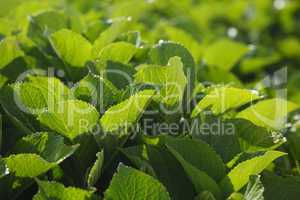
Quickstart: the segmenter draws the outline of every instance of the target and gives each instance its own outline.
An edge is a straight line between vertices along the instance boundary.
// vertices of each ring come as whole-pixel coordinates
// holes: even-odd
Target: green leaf
[[[107,45],[111,43],[117,39],[121,34],[127,30],[130,23],[130,19],[128,18],[118,18],[113,21],[110,27],[103,31],[95,41],[93,45],[92,54],[92,56],[93,58],[97,58],[101,50]]]
[[[208,191],[204,191],[200,193],[194,200],[216,200],[212,193]]]
[[[29,82],[33,84],[38,84],[45,88],[49,91],[50,95],[58,96],[62,96],[64,98],[62,99],[70,98],[69,93],[69,89],[60,79],[53,77],[35,76],[29,76],[28,79]],[[58,90],[59,91],[54,91],[54,90]],[[56,100],[59,101],[61,100]]]
[[[225,195],[227,195],[234,191],[238,191],[244,187],[247,183],[249,180],[250,175],[256,175],[260,173],[267,167],[276,159],[282,156],[286,155],[287,154],[282,152],[276,151],[268,151],[263,154],[263,155],[255,157],[251,159],[245,161],[239,164],[229,172],[227,176],[220,182],[220,185]]]
[[[115,42],[117,43],[113,43],[109,44],[103,48],[101,50],[96,58],[97,64],[96,62],[97,68],[97,69],[100,73],[103,69],[104,71],[107,67],[107,62],[110,61],[117,62],[121,63],[126,64],[130,61],[137,51],[137,48],[133,45],[129,43],[125,42]],[[112,72],[107,72],[110,73]]]
[[[225,85],[228,84],[236,86],[242,86],[242,84],[238,77],[234,74],[231,72],[226,71],[218,68],[212,68],[202,67],[204,68],[200,68],[197,74],[199,83],[200,82],[207,82],[210,84],[221,84]]]
[[[223,120],[219,117],[214,116],[205,114],[203,118],[206,118],[202,120],[202,116],[192,119],[191,123],[193,126],[191,130],[191,134],[193,138],[197,138],[204,141],[212,147],[223,160],[225,163],[229,161],[237,154],[241,151],[239,142],[236,133],[239,129],[231,121]]]
[[[107,63],[106,70],[104,76],[110,81],[119,89],[123,91],[127,89],[125,88],[132,87],[131,85],[133,81],[133,77],[136,72],[136,69],[130,64],[125,64],[118,62],[108,61]]]
[[[167,147],[172,149],[179,155],[188,163],[189,163],[196,168],[205,172],[211,177],[218,182],[226,175],[225,171],[226,169],[224,164],[218,154],[206,143],[199,139],[182,138],[164,137],[164,140]]]
[[[0,24],[1,24],[0,29],[0,33],[1,37],[2,35],[6,36],[10,36],[13,31],[16,27],[11,23],[13,23],[12,20],[2,17],[1,19],[0,17]]]
[[[62,162],[64,160],[75,152],[79,145],[75,145],[69,146],[64,144],[64,138],[61,136],[57,135],[53,133],[43,132],[39,132],[37,133],[31,134],[24,137],[17,141],[17,142],[14,148],[13,147],[13,152],[16,154],[27,153],[32,153],[37,154],[49,162],[58,163]]]
[[[118,172],[114,175],[109,187],[105,193],[105,199],[109,200],[113,199],[114,200],[128,200],[132,199],[139,200],[169,200],[170,198],[168,193],[164,186],[158,181],[152,177],[139,171],[129,167],[123,165],[119,165]]]
[[[300,50],[299,44],[300,46],[300,42],[299,38],[298,38],[291,36],[292,37],[288,37],[278,42],[278,46],[283,55],[284,55],[288,58],[299,58],[300,52],[299,54]]]
[[[29,16],[33,13],[35,13],[45,9],[49,8],[50,4],[49,3],[51,2],[44,2],[30,1],[25,3],[21,1],[16,0],[12,0],[16,3],[14,9],[11,9],[9,13],[5,9],[6,16],[13,20],[13,22],[18,29],[15,29],[21,31],[21,37],[23,37],[25,36],[28,25],[28,16]],[[11,4],[11,2],[8,3]]]
[[[192,113],[192,117],[195,117],[204,110],[210,108],[215,115],[221,114],[228,110],[233,108],[237,108],[243,105],[253,101],[260,98],[256,93],[250,90],[230,87],[216,87],[209,92],[198,104],[194,109]]]
[[[121,150],[128,158],[137,168],[146,172],[157,178],[167,189],[172,199],[179,200],[192,199],[194,195],[194,191],[193,186],[186,174],[182,169],[181,165],[173,155],[166,148],[162,146],[146,145],[140,145],[138,146],[132,146]],[[176,176],[173,175],[176,174]]]
[[[5,76],[1,74],[0,75],[0,89],[5,85],[8,80],[9,79]]]
[[[39,190],[37,194],[32,198],[35,200],[48,200],[52,199],[61,200],[90,200],[94,199],[93,196],[93,191],[84,190],[79,188],[71,187],[65,187],[63,184],[52,181],[53,182],[43,181],[37,180],[38,186],[39,186]]]
[[[150,7],[148,3],[148,2],[141,1],[137,0],[130,0],[128,1],[121,1],[116,4],[113,5],[111,12],[111,17],[130,16],[131,19],[135,21],[139,20]]]
[[[281,57],[280,56],[279,54],[275,53],[271,54],[273,55],[262,57],[264,56],[259,57],[249,58],[242,61],[241,66],[241,71],[244,73],[252,73],[261,70],[265,67],[269,65],[273,64],[279,61]]]
[[[91,105],[85,102],[77,100],[68,100],[66,101],[62,101],[57,104],[54,111],[46,111],[42,113],[38,116],[38,120],[44,125],[57,132],[67,137],[72,140],[76,138],[79,135],[86,133],[92,129],[96,124],[98,120],[99,115],[96,109]]]
[[[104,111],[110,106],[115,103],[118,98],[118,96],[120,92],[110,81],[100,76],[90,73],[87,75],[75,85],[72,89],[76,98],[90,103],[99,106],[100,112]]]
[[[196,39],[195,39],[187,32],[182,29],[171,26],[169,26],[165,24],[163,24],[162,27],[168,39],[173,40],[171,41],[176,41],[184,45],[191,53],[197,62],[198,61],[199,61],[202,56],[203,56],[204,50],[203,48]]]
[[[135,75],[135,82],[137,83],[152,84],[156,85],[161,86],[160,93],[158,100],[164,103],[165,105],[172,106],[179,102],[181,102],[187,82],[187,80],[183,70],[183,66],[179,57],[172,57],[169,61],[167,66],[148,65],[146,64],[140,65],[136,74]]]
[[[27,153],[29,154],[24,154],[10,155],[9,157],[5,158],[4,159],[10,173],[11,173],[18,177],[35,177],[42,174],[46,172],[53,167],[56,166],[56,163],[52,163],[47,161],[38,155],[36,154],[31,154]]]
[[[102,168],[104,160],[104,156],[103,151],[96,153],[97,158],[89,172],[87,181],[88,187],[93,187],[96,183],[100,177],[101,176]]]
[[[91,60],[91,56],[92,46],[89,42],[89,41],[79,34],[67,29],[63,29],[51,34],[50,41],[53,48],[58,56],[65,62],[73,67],[84,67],[87,61]]]
[[[139,92],[132,96],[128,99],[118,104],[113,106],[107,110],[101,118],[100,121],[101,126],[105,133],[106,132],[114,132],[119,131],[119,134],[126,133],[128,128],[132,126],[137,122],[149,103],[156,91],[152,90],[144,90],[140,92]]]
[[[244,195],[244,200],[264,200],[264,194],[263,196],[264,191],[264,187],[260,179],[260,176],[258,175],[254,175],[256,176],[251,176]]]
[[[16,95],[15,89],[15,85],[8,85],[1,89],[0,98],[0,102],[3,109],[16,128],[22,132],[29,134],[29,133],[34,132],[36,128],[35,127],[36,121],[34,117],[25,113],[21,110],[20,109],[18,102],[15,101],[15,93]],[[21,134],[19,136],[23,136]]]
[[[279,146],[285,142],[285,140],[281,134],[282,133],[278,133],[269,131],[265,128],[257,126],[249,121],[247,120],[239,119],[235,119],[234,120],[230,120],[226,121],[233,124],[235,128],[235,133],[238,138],[241,150],[241,151],[246,152],[251,152],[264,151],[274,149]]]
[[[50,48],[50,44],[48,40],[48,36],[54,32],[55,32],[61,29],[67,28],[68,23],[68,19],[63,13],[52,10],[48,11],[41,12],[33,16],[30,16],[29,21],[30,21],[28,29],[28,37],[30,38],[37,44],[38,48],[43,49],[41,50],[46,50]]]
[[[230,71],[234,66],[249,50],[247,46],[245,44],[233,41],[226,39],[221,39],[210,45],[206,50],[204,54],[204,61],[210,66],[219,68],[225,71]]]
[[[299,130],[298,130],[294,132],[290,132],[287,137],[288,141],[288,145],[289,149],[290,150],[292,155],[295,157],[293,158],[300,161],[300,134]]]
[[[266,200],[287,200],[298,199],[300,194],[300,189],[299,191],[300,185],[300,180],[299,176],[293,176],[295,177],[290,176],[284,177],[278,176],[274,174],[268,173],[264,173],[262,177],[262,182],[265,188],[265,190],[264,195]]]
[[[173,155],[169,152],[167,148],[163,147],[155,146],[151,145],[147,145],[146,149],[145,156],[151,165],[155,173],[157,178],[162,182],[169,192],[172,199],[181,200],[192,198],[194,191],[193,186],[186,174],[182,169],[181,165]],[[176,174],[176,176],[173,175]]]
[[[245,200],[243,194],[241,193],[235,192],[231,194],[227,199],[228,200]]]
[[[166,66],[169,62],[171,58],[176,56],[181,58],[181,60],[183,64],[183,69],[186,76],[188,80],[188,86],[191,87],[191,92],[193,88],[195,83],[196,76],[195,63],[193,58],[189,51],[184,47],[181,45],[177,43],[168,41],[169,42],[161,42],[149,51],[149,58],[151,62],[151,63],[163,66]]]
[[[42,174],[46,172],[50,169],[54,167],[73,154],[78,147],[78,145],[68,146],[64,144],[63,137],[52,133],[42,132],[29,135],[24,137],[17,142],[13,151],[14,155],[4,158],[6,164],[9,171],[14,174],[18,177],[35,177]]]
[[[135,168],[136,168],[150,175],[155,177],[156,175],[155,171],[154,171],[153,167],[155,167],[155,164],[151,164],[150,162],[152,162],[148,155],[147,150],[145,145],[140,145],[136,146],[133,146],[125,148],[120,149],[121,152],[128,158]],[[163,184],[164,182],[159,178],[161,177],[157,177]],[[169,192],[168,185],[164,184],[167,188]]]
[[[140,47],[141,41],[141,35],[139,31],[130,31],[126,32],[119,36],[117,40],[115,41],[121,41],[129,43],[135,45],[137,47],[138,47],[142,48],[143,47]],[[137,48],[137,52],[142,49]]]
[[[300,81],[300,73],[296,73],[299,71],[292,71],[288,76],[287,88],[287,92],[288,100],[292,100],[290,101],[297,103],[299,106],[300,98],[300,93],[298,92],[300,89],[300,85],[298,84]]]
[[[205,172],[195,167],[195,165],[190,164],[183,156],[170,146],[166,145],[170,151],[176,158],[181,164],[188,177],[189,177],[194,186],[195,190],[199,193],[205,190],[207,190],[213,193],[217,198],[217,199],[221,199],[221,192],[219,187],[217,183]]]
[[[261,101],[241,111],[236,117],[237,118],[247,119],[258,126],[260,126],[277,130],[284,128],[285,122],[285,117],[287,117],[288,113],[289,113],[299,108],[298,107],[297,105],[293,103],[280,98],[272,98],[274,99],[269,99]]]
[[[42,89],[37,85],[30,83],[22,83],[20,84],[16,84],[14,88],[15,88],[16,94],[18,94],[19,100],[20,105],[24,106],[29,113],[36,114],[40,113],[47,109],[47,92],[49,92]]]
[[[53,77],[38,77],[30,76],[28,82],[17,84],[13,87],[17,95],[18,93],[18,100],[21,106],[24,106],[29,113],[35,114],[39,114],[46,110],[53,110],[55,105],[59,102],[63,100],[67,100],[70,96],[70,92],[68,88],[58,79]]]
[[[23,56],[24,54],[22,50],[20,48],[18,43],[14,37],[8,37],[0,41],[0,56],[1,54],[0,63],[0,69],[4,68],[14,60],[19,57]]]

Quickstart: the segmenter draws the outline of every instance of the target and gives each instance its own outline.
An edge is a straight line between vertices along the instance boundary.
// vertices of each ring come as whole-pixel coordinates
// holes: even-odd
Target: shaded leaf
[[[1,158],[0,159],[0,179],[10,173],[9,172],[9,171],[6,165],[4,160]]]
[[[229,120],[228,123],[233,123],[235,127],[235,131],[238,138],[241,149],[241,151],[247,152],[251,152],[264,151],[274,149],[279,146],[285,142],[285,140],[281,134],[282,133],[273,132],[269,131],[265,128],[257,126],[249,121],[241,119],[236,119],[232,120]]]
[[[299,187],[300,189],[300,180],[299,176],[291,177],[284,177],[278,176],[274,174],[268,173],[264,173],[262,177],[262,182],[265,188],[264,197],[265,195],[265,200],[277,200],[298,199],[300,192]]]
[[[9,118],[16,127],[20,131],[20,135],[18,136],[22,136],[22,132],[27,133],[35,132],[36,128],[35,126],[36,124],[35,118],[27,113],[23,112],[20,108],[15,100],[15,85],[8,85],[1,89],[0,98],[1,105],[6,114],[10,117]]]
[[[190,179],[193,184],[195,189],[197,193],[199,193],[205,190],[207,190],[214,194],[217,198],[217,199],[221,199],[221,193],[220,189],[218,185],[208,174],[186,161],[176,150],[171,147],[167,145],[167,146],[170,151],[176,158],[181,164],[185,171],[187,175]]]
[[[212,193],[208,191],[204,191],[200,193],[195,199],[196,200],[216,200]]]
[[[165,185],[172,199],[179,200],[192,199],[194,192],[193,186],[189,179],[186,175],[181,165],[177,160],[166,148],[161,146],[147,145],[133,146],[122,149],[122,151],[137,168],[146,172],[157,178],[161,182]],[[176,174],[176,176],[173,175]]]
[[[219,181],[225,176],[225,172],[226,168],[218,154],[206,143],[199,139],[179,138],[165,137],[164,140],[167,147],[171,148],[187,162],[194,166],[194,167],[207,173],[211,177],[217,181]]]
[[[102,169],[104,158],[104,156],[103,151],[96,153],[97,158],[93,165],[88,174],[88,178],[87,181],[88,187],[93,187],[96,183],[100,177],[101,175]]]
[[[87,75],[76,84],[72,89],[76,98],[90,103],[95,106],[99,107],[99,108],[101,112],[105,111],[108,107],[115,103],[117,99],[119,94],[119,90],[108,80],[100,76],[90,73]]]

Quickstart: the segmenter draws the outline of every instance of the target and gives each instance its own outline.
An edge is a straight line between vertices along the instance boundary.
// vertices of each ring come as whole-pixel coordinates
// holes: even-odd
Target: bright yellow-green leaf
[[[216,87],[209,92],[198,104],[194,109],[192,113],[192,117],[196,117],[199,113],[206,109],[210,108],[214,114],[221,114],[228,110],[233,108],[237,108],[245,104],[255,100],[259,98],[259,96],[253,91],[245,89],[242,89],[230,87]]]
[[[245,44],[233,41],[226,39],[221,39],[210,45],[209,45],[204,54],[204,61],[210,66],[219,68],[226,71],[230,71],[235,64],[249,51],[249,49]]]
[[[174,105],[182,100],[185,88],[187,83],[187,79],[185,75],[183,70],[183,66],[180,57],[171,57],[167,66],[150,65],[144,64],[139,66],[138,71],[135,75],[135,82],[137,83],[152,84],[161,87],[159,96],[156,99],[160,101],[169,106],[173,106]]]
[[[133,45],[129,43],[125,42],[115,42],[117,43],[112,43],[104,47],[99,53],[97,57],[97,69],[100,71],[105,69],[108,61],[119,62],[125,64],[127,64],[131,59],[133,57],[137,50],[137,48]]]
[[[104,196],[106,200],[111,200],[109,199],[118,200],[133,200],[131,199],[140,200],[170,200],[169,194],[163,185],[159,181],[152,177],[144,173],[130,167],[122,165],[118,167],[118,172],[114,175],[109,187],[106,191]]]
[[[38,116],[38,120],[44,125],[57,132],[71,139],[75,138],[79,135],[91,131],[98,121],[99,115],[96,109],[91,105],[85,102],[78,100],[68,100],[66,101],[62,101],[55,105],[55,110],[50,111],[46,111],[42,113]]]
[[[145,110],[156,91],[152,90],[144,90],[140,92],[139,92],[134,95],[133,95],[128,99],[118,104],[113,106],[106,111],[102,117],[101,116],[100,122],[102,129],[106,132],[114,132],[118,131],[122,134],[125,131],[136,123],[142,114]]]
[[[168,38],[169,39],[173,41],[176,41],[184,45],[191,53],[196,61],[199,61],[200,59],[203,55],[204,51],[204,47],[200,45],[200,43],[190,35],[190,34],[183,30],[172,26],[168,26],[164,24],[163,25],[164,31]]]
[[[249,181],[250,175],[256,175],[260,173],[266,168],[276,159],[282,156],[286,155],[287,154],[282,152],[276,151],[268,151],[263,154],[263,155],[255,157],[251,159],[245,161],[239,164],[229,172],[227,176],[221,181],[220,185],[222,188],[224,193],[228,195],[229,194],[234,191],[236,192],[243,188],[247,183]]]
[[[67,100],[70,96],[70,92],[68,88],[58,79],[53,77],[37,77],[31,76],[33,77],[29,77],[29,82],[19,83],[14,85],[14,89],[19,98],[18,99],[20,106],[24,106],[24,109],[28,110],[31,114],[38,114],[46,110],[53,110],[55,105],[59,102],[63,100]]]
[[[246,119],[259,126],[278,130],[284,128],[285,123],[285,119],[289,113],[299,108],[297,105],[291,102],[285,100],[281,98],[272,98],[274,99],[269,99],[261,101],[241,111],[236,117]]]
[[[103,31],[95,41],[93,45],[92,54],[93,59],[97,58],[101,50],[107,45],[111,43],[116,40],[118,36],[120,36],[123,32],[127,30],[130,23],[130,19],[128,18],[118,18],[113,21],[110,27]]]
[[[79,188],[71,187],[66,187],[62,184],[54,181],[50,182],[37,180],[37,181],[39,188],[39,192],[34,196],[33,200],[47,200],[51,199],[62,200],[90,200],[94,199],[93,196],[94,191],[84,190]]]
[[[36,154],[15,154],[17,155],[12,155],[5,159],[6,164],[11,174],[12,173],[16,175],[14,176],[23,177],[35,177],[46,172],[50,169],[56,165],[56,163],[52,163],[47,161],[38,155]]]
[[[92,46],[89,41],[79,34],[67,29],[62,29],[52,34],[50,38],[50,42],[56,53],[63,61],[70,65],[74,67],[84,67],[87,61],[91,60],[91,56]]]
[[[6,66],[10,63],[15,59],[24,55],[23,51],[20,48],[15,38],[11,37],[8,37],[0,41],[0,56],[1,54],[0,61],[0,69],[4,68]]]

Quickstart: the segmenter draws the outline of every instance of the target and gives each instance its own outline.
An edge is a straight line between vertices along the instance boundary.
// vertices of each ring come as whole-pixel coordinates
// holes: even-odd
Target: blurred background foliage
[[[162,40],[171,40],[181,43],[190,50],[197,64],[197,76],[199,82],[207,81],[217,83],[230,83],[263,89],[262,85],[258,84],[266,75],[274,72],[284,67],[288,68],[288,83],[283,86],[288,88],[288,99],[296,102],[300,101],[299,91],[300,87],[299,63],[300,57],[300,2],[296,0],[226,0],[219,1],[213,0],[149,0],[145,1],[137,0],[44,0],[12,0],[8,1],[2,0],[0,4],[0,37],[15,35],[28,50],[35,45],[27,37],[28,28],[30,22],[29,18],[43,11],[52,9],[61,10],[62,15],[66,16],[71,29],[84,35],[93,43],[100,33],[108,28],[113,19],[126,16],[132,20],[125,27],[126,31],[132,31],[131,37],[139,37],[138,42],[145,47],[150,44],[154,44]],[[226,58],[222,58],[227,54],[233,54],[225,57],[233,57],[232,62]],[[35,63],[34,57],[30,57],[28,62]],[[56,24],[55,19],[44,19],[51,20]],[[234,46],[230,46],[234,40]]]

